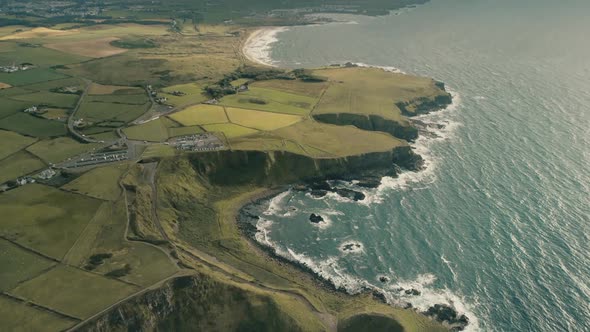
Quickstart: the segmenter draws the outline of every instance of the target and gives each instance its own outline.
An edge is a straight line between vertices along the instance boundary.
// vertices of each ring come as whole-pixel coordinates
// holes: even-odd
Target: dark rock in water
[[[381,178],[377,177],[365,177],[361,179],[360,179],[357,184],[358,186],[366,188],[376,188],[380,186],[381,184]]]
[[[327,195],[328,191],[324,190],[323,190],[314,189],[313,191],[312,189],[310,193],[313,197],[318,198],[322,198]]]
[[[388,277],[384,276],[380,276],[379,279],[380,282],[385,283],[389,282],[391,280]]]
[[[342,197],[350,199],[356,201],[360,201],[365,199],[365,195],[361,192],[356,191],[344,188],[339,188],[341,189],[336,189],[336,193]]]
[[[372,294],[375,299],[384,303],[387,303],[386,299],[383,293],[379,291],[375,290],[372,293]]]
[[[408,302],[404,305],[404,309],[409,309],[413,308],[413,307],[412,303]]]
[[[464,315],[458,315],[457,311],[453,308],[447,305],[443,304],[436,304],[429,308],[424,314],[437,320],[441,322],[446,322],[451,328],[451,330],[460,331],[464,330],[469,323],[469,319]]]
[[[244,215],[249,218],[256,220],[259,220],[260,217],[257,215],[255,215],[251,213],[246,211],[245,213],[244,211]]]
[[[405,294],[409,295],[413,295],[416,296],[421,295],[421,292],[418,290],[411,288],[413,289],[409,289],[405,290]]]
[[[361,244],[357,243],[347,243],[343,245],[342,244],[341,250],[344,251],[354,251],[358,250],[362,248]]]
[[[308,188],[312,190],[312,191],[315,190],[332,191],[332,187],[325,181],[321,181],[319,182],[315,182],[308,185]]]
[[[319,223],[324,221],[323,217],[319,215],[313,214],[311,214],[309,218],[310,222],[315,223]]]

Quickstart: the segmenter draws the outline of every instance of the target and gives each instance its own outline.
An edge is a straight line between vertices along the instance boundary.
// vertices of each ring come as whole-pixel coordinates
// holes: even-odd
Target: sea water
[[[351,24],[295,27],[279,33],[270,53],[275,64],[290,68],[320,66],[348,61],[395,68],[408,73],[433,77],[446,83],[454,95],[454,105],[445,111],[422,117],[422,121],[445,124],[444,129],[433,129],[413,145],[427,160],[427,169],[420,173],[404,173],[399,179],[385,178],[381,187],[369,190],[355,187],[353,183],[335,183],[366,192],[367,199],[356,203],[332,194],[318,200],[302,192],[290,191],[274,198],[260,220],[257,240],[275,247],[280,254],[307,265],[323,277],[353,293],[367,285],[382,289],[392,303],[410,302],[422,310],[435,303],[450,303],[470,318],[469,330],[496,331],[590,331],[590,1],[508,0],[434,0],[428,4],[381,17],[338,17]],[[307,220],[312,212],[323,216],[325,221],[316,225]],[[420,290],[420,295],[407,295],[399,288]],[[391,279],[386,284],[378,280],[382,275]]]

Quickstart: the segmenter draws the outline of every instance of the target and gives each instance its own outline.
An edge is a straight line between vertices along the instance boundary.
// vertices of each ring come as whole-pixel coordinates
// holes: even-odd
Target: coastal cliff
[[[413,152],[410,146],[402,146],[389,151],[377,152],[338,158],[313,158],[288,152],[278,151],[220,151],[188,156],[188,159],[198,173],[206,178],[213,185],[233,185],[255,184],[269,187],[330,179],[355,179],[366,176],[396,176],[394,164],[405,170],[419,171],[423,165],[423,161],[421,157]]]

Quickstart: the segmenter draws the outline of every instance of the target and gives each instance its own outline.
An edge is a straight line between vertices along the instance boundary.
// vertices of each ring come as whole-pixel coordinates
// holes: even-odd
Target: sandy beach
[[[277,67],[270,55],[272,44],[278,41],[277,34],[287,30],[287,27],[266,27],[258,29],[251,33],[245,43],[242,51],[246,58],[251,61],[260,64],[268,66]]]

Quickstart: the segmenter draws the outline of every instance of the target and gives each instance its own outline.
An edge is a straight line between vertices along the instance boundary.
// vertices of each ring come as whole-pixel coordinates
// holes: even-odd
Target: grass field
[[[173,147],[168,145],[160,144],[153,144],[148,146],[142,155],[142,159],[147,159],[157,157],[170,157],[174,156],[178,154],[178,151]]]
[[[132,140],[159,142],[165,141],[169,138],[168,133],[168,129],[162,120],[164,118],[160,118],[142,124],[126,128],[124,132],[127,137]]]
[[[115,200],[120,197],[121,190],[118,183],[119,179],[129,166],[125,163],[95,168],[91,170],[62,187],[62,189],[104,200]]]
[[[41,82],[28,85],[23,87],[28,90],[35,91],[48,91],[52,89],[64,87],[76,87],[81,90],[82,90],[85,85],[83,81],[78,78],[69,77],[61,79],[54,80]]]
[[[176,107],[180,107],[187,106],[193,104],[197,104],[205,101],[209,98],[203,94],[203,85],[195,83],[189,83],[187,84],[175,85],[162,89],[163,95],[168,99],[168,103]],[[185,94],[184,96],[175,96],[171,93],[174,91],[179,91]]]
[[[258,132],[257,130],[245,127],[230,123],[220,124],[204,125],[203,127],[206,131],[210,132],[223,133],[226,138],[232,138],[244,136],[253,134]]]
[[[14,287],[20,282],[38,275],[43,271],[56,264],[55,263],[43,257],[20,248],[6,240],[0,239],[0,265],[3,271],[0,275],[0,291],[8,291]]]
[[[62,317],[44,310],[33,307],[25,303],[10,299],[4,296],[0,296],[0,321],[4,330],[8,331],[19,332],[39,331],[43,330],[48,331],[62,331],[75,324],[76,321],[68,319]]]
[[[34,143],[36,139],[29,137],[23,136],[13,132],[8,131],[0,130],[0,160],[1,160],[14,153]]]
[[[83,144],[67,137],[62,137],[53,139],[40,141],[27,148],[27,150],[48,163],[57,163],[65,160],[68,158],[87,152],[89,152],[100,147],[102,145],[93,143],[87,144]]]
[[[114,302],[137,291],[137,287],[70,267],[60,266],[20,285],[12,291],[15,295],[27,298],[35,302],[79,318],[85,318]]]
[[[375,68],[343,68],[341,69],[329,69],[315,70],[314,74],[329,78],[332,82],[315,109],[313,114],[330,113],[340,113],[373,114],[400,122],[404,121],[400,110],[395,106],[395,102],[406,101],[418,97],[429,97],[440,93],[432,79],[392,73]]]
[[[250,84],[250,87],[271,89],[278,90],[294,94],[312,97],[315,98],[319,98],[325,89],[329,86],[329,82],[304,82],[300,80],[264,80],[262,81],[257,81]]]
[[[49,43],[44,45],[45,47],[62,52],[68,53],[91,58],[99,58],[106,57],[126,52],[128,50],[112,46],[111,42],[119,39],[115,37],[101,37],[103,38],[92,39],[81,41],[72,41]]]
[[[49,120],[66,121],[69,114],[69,111],[65,109],[55,108],[49,108],[45,109],[45,113],[42,114],[42,117]]]
[[[185,126],[190,126],[212,124],[227,123],[228,120],[223,107],[219,106],[202,104],[200,105],[192,106],[169,116],[169,117]]]
[[[78,32],[76,31],[61,30],[57,30],[41,27],[39,28],[34,28],[30,30],[19,32],[5,36],[1,37],[0,40],[28,39],[35,38],[43,38],[59,36],[70,35]]]
[[[302,118],[299,116],[293,115],[259,111],[227,107],[226,111],[230,121],[235,124],[255,129],[269,131],[288,126],[299,122]]]
[[[46,166],[42,161],[35,157],[25,151],[20,151],[0,161],[0,183],[3,183],[9,180],[14,180],[19,177],[23,176],[46,167]]]
[[[76,116],[80,118],[88,119],[90,121],[96,121],[115,120],[125,122],[133,121],[147,111],[149,104],[139,105],[92,102],[83,101],[81,106]]]
[[[18,243],[41,252],[57,259],[61,258],[74,243],[86,225],[90,220],[100,205],[101,201],[80,195],[68,193],[51,187],[35,184],[30,184],[10,191],[0,195],[0,213],[3,217],[0,223],[0,234]]]
[[[188,127],[174,127],[168,128],[168,133],[169,137],[175,137],[187,135],[190,135],[202,133],[205,131],[199,126],[190,126]]]
[[[317,99],[305,96],[288,93],[277,90],[262,88],[251,88],[249,91],[227,96],[221,99],[221,104],[226,106],[251,109],[265,111],[298,115],[307,115],[311,110],[317,101]]]
[[[19,63],[28,62],[42,68],[46,68],[52,66],[70,64],[88,60],[88,58],[65,53],[39,46],[30,47],[16,42],[0,42],[0,65],[8,65],[13,63],[17,58]],[[42,72],[37,69],[29,70],[23,72]],[[46,40],[41,40],[39,43],[33,42],[31,43],[38,45]]]
[[[305,147],[308,146],[315,148],[308,154],[318,157],[340,157],[349,156],[373,152],[389,151],[398,146],[406,145],[405,141],[400,140],[384,133],[364,131],[351,126],[339,126],[323,124],[310,120],[297,123],[297,124],[274,131],[275,134],[286,139],[298,142]]]
[[[77,101],[80,96],[73,94],[69,94],[46,92],[31,93],[33,94],[20,95],[11,97],[11,99],[28,102],[31,105],[42,105],[56,107],[69,108],[73,108]]]
[[[84,102],[100,102],[105,103],[126,104],[143,105],[149,102],[149,98],[148,97],[143,90],[136,90],[139,92],[136,94],[121,94],[99,95],[95,95],[87,96]]]
[[[66,77],[66,76],[55,71],[50,69],[37,68],[24,71],[20,71],[13,73],[0,73],[0,81],[9,84],[13,86],[18,86],[31,84],[41,82],[59,79]]]
[[[142,89],[135,87],[125,86],[103,85],[96,83],[92,83],[88,90],[88,95],[106,95],[115,94],[119,91],[136,91],[137,95],[143,93]]]
[[[32,106],[29,102],[19,101],[14,100],[6,98],[0,98],[0,105],[2,105],[2,107],[0,107],[0,119],[16,113],[21,111],[31,106]]]
[[[43,119],[24,113],[17,113],[10,116],[0,119],[0,128],[3,129],[13,131],[30,136],[43,138],[44,137],[53,137],[66,135],[67,131],[65,124],[61,122]]]

